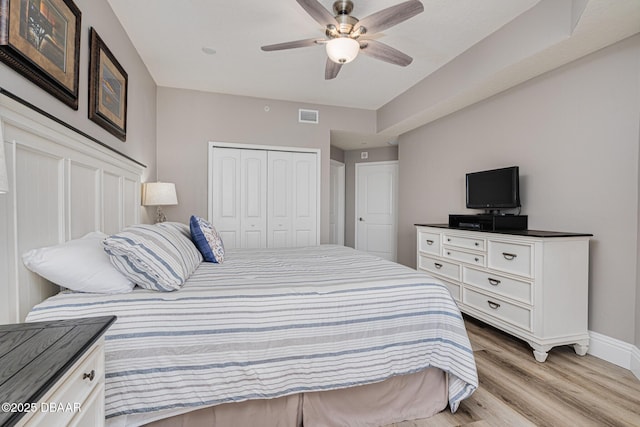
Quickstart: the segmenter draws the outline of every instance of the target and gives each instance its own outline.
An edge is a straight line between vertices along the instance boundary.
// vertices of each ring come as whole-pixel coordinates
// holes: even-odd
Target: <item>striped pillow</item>
[[[184,236],[182,232],[174,228],[154,225],[139,224],[125,228],[124,230],[105,239],[103,243],[104,249],[110,256],[110,261],[117,269],[134,283],[143,288],[160,291],[171,291],[179,289],[202,261],[202,256],[190,240]]]
[[[167,222],[156,223],[155,225],[163,228],[167,228],[179,231],[179,232],[192,241],[191,231],[190,230],[190,226],[186,224],[175,222],[165,221]]]

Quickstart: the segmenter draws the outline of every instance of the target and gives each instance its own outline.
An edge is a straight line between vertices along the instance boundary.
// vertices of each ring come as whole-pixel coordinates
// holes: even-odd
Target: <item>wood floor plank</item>
[[[568,409],[564,403],[557,399],[548,383],[537,378],[526,369],[508,363],[504,363],[491,352],[479,354],[476,361],[481,379],[481,386],[486,388],[498,398],[536,425],[543,426],[566,426],[573,425],[588,426],[597,424],[591,423],[589,419],[581,414]]]
[[[455,414],[451,414],[448,408],[428,419],[397,423],[390,427],[450,427],[454,426],[475,427],[548,426],[621,426],[640,427],[640,380],[629,371],[592,356],[577,356],[570,346],[554,348],[545,363],[536,362],[528,344],[480,322],[466,317],[466,326],[474,350],[480,383],[479,389],[468,399],[463,402]]]

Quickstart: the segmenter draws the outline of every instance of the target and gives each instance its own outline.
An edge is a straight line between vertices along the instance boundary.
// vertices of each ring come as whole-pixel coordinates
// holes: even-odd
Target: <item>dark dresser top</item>
[[[0,325],[0,402],[13,403],[37,403],[43,396],[106,331],[116,319],[115,315],[101,317],[5,325]],[[0,426],[11,426],[17,423],[24,413],[0,412]]]
[[[553,231],[531,230],[498,230],[494,231],[484,230],[477,230],[465,228],[451,227],[447,224],[413,224],[416,226],[422,226],[439,228],[457,230],[461,230],[478,232],[502,234],[544,238],[563,237],[588,237],[593,236],[593,234],[587,233],[561,232]]]

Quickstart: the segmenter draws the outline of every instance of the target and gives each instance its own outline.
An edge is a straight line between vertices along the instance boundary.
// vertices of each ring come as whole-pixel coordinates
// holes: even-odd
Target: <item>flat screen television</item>
[[[466,174],[466,207],[473,209],[495,210],[520,207],[519,182],[519,170],[518,166],[514,166],[504,168],[475,172]]]

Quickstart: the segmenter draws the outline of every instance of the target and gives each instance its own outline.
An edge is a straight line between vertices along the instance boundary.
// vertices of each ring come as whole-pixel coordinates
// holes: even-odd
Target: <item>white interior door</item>
[[[210,162],[213,166],[210,173],[210,193],[209,220],[213,223],[220,234],[226,248],[232,249],[242,247],[241,228],[241,155],[242,150],[227,148],[215,148],[212,152],[212,157]]]
[[[292,242],[295,247],[313,246],[318,244],[317,239],[317,155],[314,153],[293,153],[292,160],[293,163],[292,167],[293,179],[292,186],[293,196],[292,205],[293,209],[292,216]]]
[[[267,223],[268,231],[267,245],[272,248],[287,247],[293,246],[292,226],[293,222],[292,218],[293,208],[292,210],[293,153],[287,152],[270,151],[268,154],[268,219]]]
[[[345,164],[331,159],[330,172],[330,211],[329,215],[330,229],[330,233],[329,240],[331,244],[344,245],[345,209]]]
[[[268,151],[268,212],[267,227],[268,231],[267,246],[275,248],[280,247],[291,247],[312,246],[317,244],[317,155],[313,153],[301,153]]]
[[[241,201],[241,243],[243,248],[262,248],[266,247],[267,237],[267,153],[262,150],[241,150],[241,156],[242,171],[241,176],[241,189],[240,193]]]
[[[210,220],[215,226],[221,236],[226,248],[258,248],[266,246],[267,230],[266,186],[267,176],[266,152],[262,150],[255,150],[224,148],[214,148],[213,153],[213,172],[211,177],[212,201]]]
[[[309,246],[318,245],[320,240],[320,173],[319,150],[298,151],[279,147],[265,147],[253,145],[209,142],[209,219],[220,233],[227,248],[252,248]]]
[[[370,253],[392,261],[396,261],[397,247],[397,220],[398,162],[394,162],[377,162],[356,164],[356,249]]]

